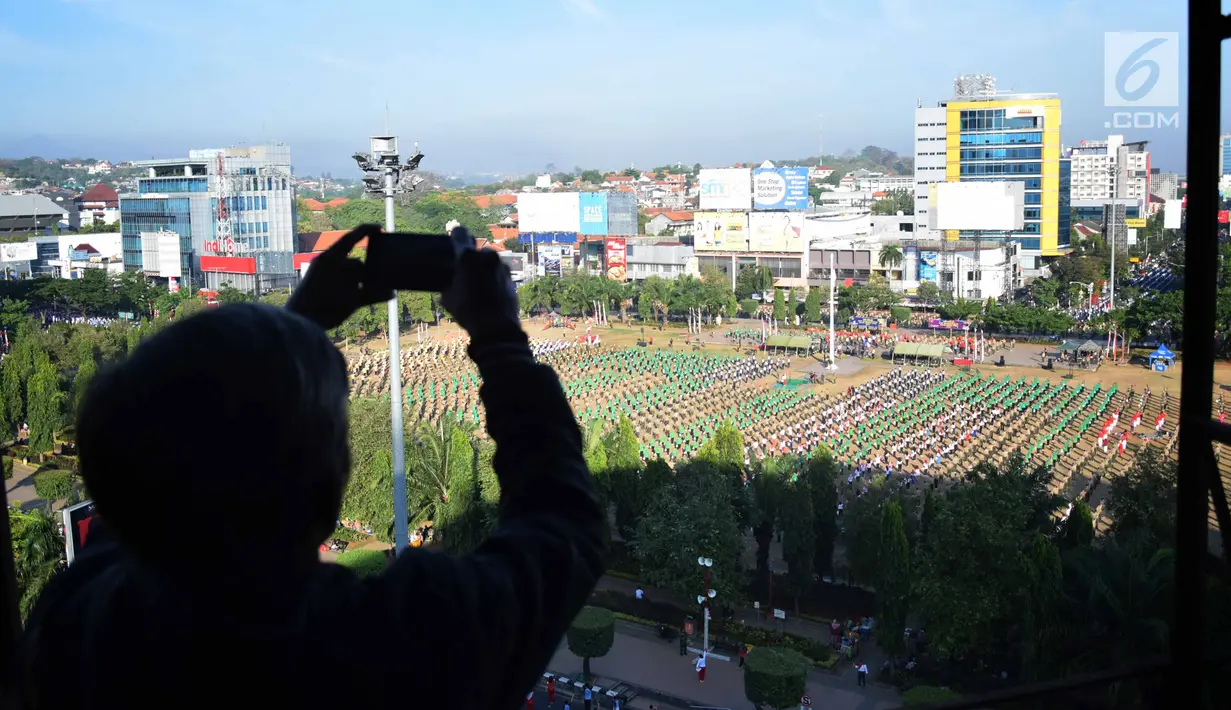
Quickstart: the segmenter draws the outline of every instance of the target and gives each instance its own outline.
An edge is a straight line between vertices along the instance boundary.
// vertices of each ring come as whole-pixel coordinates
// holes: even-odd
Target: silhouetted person
[[[320,562],[316,548],[333,531],[349,472],[347,363],[325,334],[357,309],[391,297],[362,286],[362,264],[346,255],[372,229],[360,228],[320,255],[285,309],[252,304],[221,307],[178,321],[141,344],[127,360],[95,377],[80,411],[77,430],[82,474],[108,534],[94,536],[72,566],[50,582],[32,615],[13,670],[13,706],[27,708],[203,707],[360,707],[409,699],[421,707],[518,708],[530,691],[602,572],[602,516],[582,454],[580,432],[554,372],[534,361],[518,320],[514,286],[494,252],[466,251],[444,304],[472,339],[468,352],[482,374],[488,429],[497,446],[494,464],[502,489],[496,528],[474,553],[460,558],[412,547],[379,576],[361,579],[347,568]]]

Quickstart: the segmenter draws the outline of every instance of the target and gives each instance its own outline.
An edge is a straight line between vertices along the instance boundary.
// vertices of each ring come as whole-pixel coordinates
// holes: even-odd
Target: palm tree
[[[45,585],[57,571],[65,550],[64,541],[57,530],[57,526],[47,509],[38,508],[27,512],[9,510],[13,543],[18,591],[20,595],[20,610],[23,617],[29,614]]]
[[[904,255],[900,245],[892,243],[886,243],[881,248],[879,254],[879,260],[882,265],[887,267],[891,272],[899,268],[904,260]]]
[[[473,467],[473,448],[471,427],[467,422],[458,423],[453,417],[444,416],[438,422],[420,421],[410,437],[414,445],[408,448],[408,468],[407,485],[408,511],[411,524],[416,526],[428,521],[437,521],[449,515],[446,509],[454,485],[470,475],[466,469]]]

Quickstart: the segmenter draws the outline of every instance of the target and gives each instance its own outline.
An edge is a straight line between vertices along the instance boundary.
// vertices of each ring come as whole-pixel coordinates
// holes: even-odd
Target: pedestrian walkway
[[[656,695],[669,703],[698,705],[735,710],[750,710],[754,707],[745,697],[743,671],[735,662],[709,664],[705,683],[699,683],[694,667],[694,655],[680,656],[676,643],[656,638],[652,633],[632,624],[618,622],[613,647],[605,657],[591,659],[591,671],[599,678],[615,679],[644,689],[643,693]],[[840,677],[814,670],[807,680],[807,690],[813,707],[837,710],[879,710],[896,707],[901,703],[894,691],[873,685],[863,688],[858,687],[854,673]],[[582,666],[582,659],[572,654],[564,642],[551,660],[548,670],[574,678]]]
[[[829,626],[804,619],[794,618],[789,614],[787,620],[776,620],[759,615],[754,609],[743,607],[736,610],[735,622],[747,626],[780,631],[812,639],[828,644],[830,640]],[[680,609],[688,609],[694,606],[667,591],[609,575],[604,575],[598,582],[596,589],[615,592],[633,597],[639,585],[644,590],[647,599],[672,605]],[[859,659],[866,663],[870,669],[880,669],[887,657],[872,640],[861,643]],[[855,684],[856,672],[851,664],[839,662],[830,675]]]

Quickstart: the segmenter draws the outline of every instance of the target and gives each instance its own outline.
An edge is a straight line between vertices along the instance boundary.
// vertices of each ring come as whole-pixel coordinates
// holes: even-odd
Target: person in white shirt
[[[644,600],[644,591],[639,585],[635,592],[635,596],[637,600]]]
[[[856,664],[858,687],[866,687],[866,682],[868,670],[866,663],[861,662]]]
[[[705,681],[706,667],[707,661],[705,651],[696,659],[695,666],[698,676],[699,682],[704,683]]]

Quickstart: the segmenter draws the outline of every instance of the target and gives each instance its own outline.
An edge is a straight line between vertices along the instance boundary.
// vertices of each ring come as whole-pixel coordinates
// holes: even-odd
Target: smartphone
[[[453,238],[445,234],[405,233],[382,233],[368,237],[365,264],[366,282],[377,289],[435,292],[445,292],[452,285],[460,248]]]

